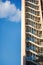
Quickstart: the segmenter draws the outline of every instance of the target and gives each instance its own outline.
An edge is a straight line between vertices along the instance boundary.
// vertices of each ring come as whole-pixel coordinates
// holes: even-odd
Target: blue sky
[[[0,4],[1,2],[0,7],[0,15],[1,13],[0,18],[0,65],[20,65],[20,60],[21,56],[20,58],[21,52],[21,22],[20,18],[21,14],[20,16],[21,12],[21,1],[19,0],[8,0],[10,1],[1,0]],[[9,9],[6,10],[7,7]],[[9,6],[10,7],[8,7],[8,6]],[[3,14],[2,15],[2,13],[3,13]]]
[[[8,0],[12,2],[10,3],[14,3],[17,7],[17,8],[21,9],[21,0]],[[4,2],[7,0],[2,0]]]

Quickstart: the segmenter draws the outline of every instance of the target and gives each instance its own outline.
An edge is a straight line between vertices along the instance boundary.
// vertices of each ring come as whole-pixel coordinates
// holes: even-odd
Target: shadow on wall
[[[26,65],[26,56],[23,56],[23,65]]]
[[[41,3],[42,15],[43,17],[43,0],[39,0],[41,1]]]
[[[41,0],[41,7],[43,11],[43,0]]]

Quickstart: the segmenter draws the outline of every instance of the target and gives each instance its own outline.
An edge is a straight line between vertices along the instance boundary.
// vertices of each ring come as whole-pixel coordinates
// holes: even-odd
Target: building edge
[[[25,0],[22,0],[21,7],[22,11],[21,12],[21,65],[25,65],[26,64],[25,61],[26,61],[25,58],[26,54],[25,56],[26,52],[25,54],[25,45],[26,47],[25,42]]]

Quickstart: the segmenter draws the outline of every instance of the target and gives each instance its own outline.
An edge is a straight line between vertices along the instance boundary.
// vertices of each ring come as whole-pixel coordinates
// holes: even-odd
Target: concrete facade
[[[22,0],[22,12],[21,16],[23,16],[21,18],[22,22],[21,27],[22,25],[21,32],[22,30],[21,37],[21,65],[27,65],[31,65],[31,62],[31,60],[33,64],[32,65],[36,65],[38,64],[37,63],[39,64],[37,65],[42,65],[43,65],[43,62],[42,61],[40,62],[35,62],[34,60],[38,61],[35,59],[38,59],[40,54],[41,55],[43,56],[43,19],[42,14],[43,10],[42,12],[41,0]],[[28,64],[27,63],[28,61]]]

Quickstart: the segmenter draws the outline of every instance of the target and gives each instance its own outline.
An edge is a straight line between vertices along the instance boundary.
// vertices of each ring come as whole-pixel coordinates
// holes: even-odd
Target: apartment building
[[[22,17],[23,15],[22,20],[23,18],[22,23],[22,56],[21,54],[22,58],[22,65],[43,65],[43,0],[23,0],[22,3]]]

